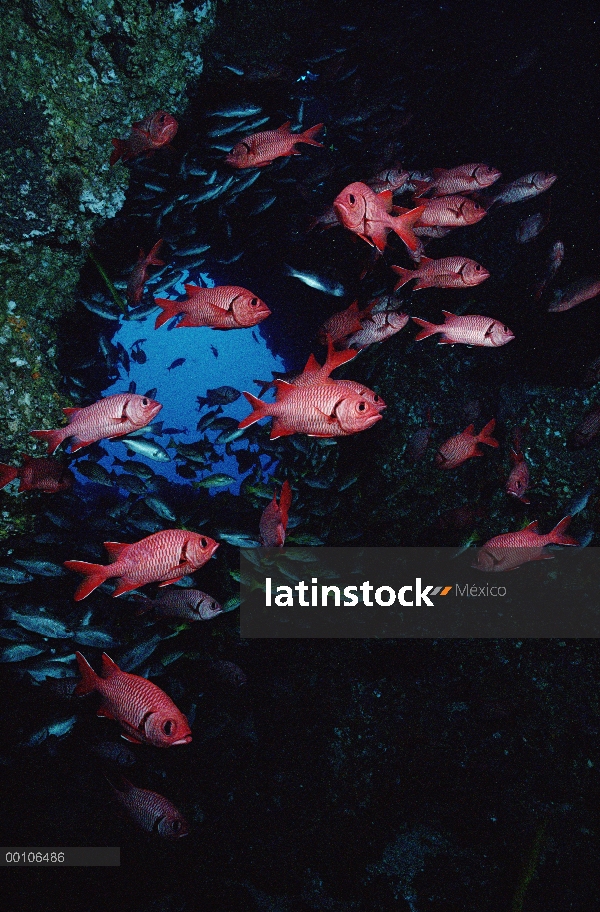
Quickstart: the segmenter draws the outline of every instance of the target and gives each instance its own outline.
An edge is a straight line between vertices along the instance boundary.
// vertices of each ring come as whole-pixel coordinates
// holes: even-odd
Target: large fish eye
[[[202,537],[200,540],[200,543],[202,548],[206,548],[207,546],[207,542],[206,538]]]
[[[164,123],[165,119],[165,115],[163,114],[162,114],[159,119],[160,124],[161,123]]]
[[[149,401],[145,396],[142,400],[142,404],[143,406],[147,406],[149,403]]]
[[[507,333],[510,332],[510,331],[507,326],[503,326],[503,332]]]
[[[250,302],[251,306],[253,307],[257,306],[258,302],[258,299],[256,298],[252,298],[252,299]]]
[[[481,269],[481,265],[480,264],[476,264],[475,268],[477,272],[478,271]]]
[[[380,396],[377,394],[375,394],[374,398],[374,402],[376,403],[381,401]]]
[[[349,194],[349,201],[351,205],[354,205],[356,201],[355,197],[353,194]]]
[[[163,725],[163,730],[165,734],[170,736],[175,730],[175,723],[171,720],[167,720]]]
[[[172,823],[172,829],[176,832],[180,830],[181,828],[181,821],[175,819]]]
[[[363,411],[364,411],[366,407],[366,403],[363,401],[361,401],[358,405],[358,410],[362,412]]]

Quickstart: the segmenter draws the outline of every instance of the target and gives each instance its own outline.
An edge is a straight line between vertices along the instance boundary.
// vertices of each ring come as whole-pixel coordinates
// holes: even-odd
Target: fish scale
[[[185,287],[187,298],[183,301],[155,298],[156,303],[164,311],[156,318],[155,329],[157,329],[174,316],[183,313],[185,317],[179,322],[178,327],[194,327],[205,326],[223,330],[253,326],[265,319],[271,313],[266,304],[250,291],[240,286],[218,286],[211,288],[203,288],[186,283]]]
[[[290,129],[292,123],[288,121],[276,130],[258,132],[245,137],[235,145],[231,152],[226,158],[226,162],[230,165],[237,168],[262,167],[271,163],[276,158],[301,154],[295,148],[296,143],[304,143],[322,148],[323,144],[312,138],[322,129],[323,124],[316,125],[300,133],[293,134]]]

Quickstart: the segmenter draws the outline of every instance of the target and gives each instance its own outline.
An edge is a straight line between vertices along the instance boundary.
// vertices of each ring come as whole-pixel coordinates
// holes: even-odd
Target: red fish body
[[[231,166],[238,169],[263,167],[273,162],[276,158],[297,155],[301,154],[295,147],[297,143],[304,143],[322,148],[323,144],[313,138],[323,127],[322,123],[308,129],[300,133],[292,133],[290,128],[292,122],[288,121],[276,130],[258,132],[246,137],[236,144],[225,160]]]
[[[106,580],[117,577],[117,587],[113,593],[114,597],[152,582],[168,585],[201,567],[209,560],[219,545],[209,537],[183,530],[172,529],[157,532],[135,543],[127,544],[112,542],[104,542],[112,563],[107,566],[79,561],[66,561],[64,566],[84,575],[85,579],[81,583],[74,596],[76,601],[83,599]]]
[[[138,259],[136,263],[129,279],[126,292],[128,303],[132,306],[138,305],[141,301],[144,290],[145,284],[148,278],[148,268],[152,265],[164,265],[164,261],[158,259],[157,255],[163,242],[162,239],[156,243],[147,256],[144,254],[144,250],[140,248]]]
[[[549,189],[557,179],[557,175],[547,172],[534,172],[526,175],[500,187],[500,191],[491,197],[486,197],[489,206],[495,203],[502,205],[516,202],[534,197]]]
[[[124,162],[141,155],[148,155],[170,142],[177,132],[178,124],[174,117],[166,112],[159,110],[148,116],[141,121],[133,124],[130,135],[126,140],[112,139],[114,148],[110,158],[110,165],[113,166],[120,158]]]
[[[326,344],[328,334],[334,344],[341,343],[354,333],[360,331],[361,327],[361,321],[365,319],[370,313],[375,301],[370,302],[365,309],[359,311],[358,302],[354,301],[348,308],[333,315],[326,320],[319,331],[318,339],[321,343]]]
[[[436,456],[436,465],[442,469],[451,469],[457,467],[470,458],[483,455],[478,446],[479,442],[497,448],[499,445],[497,440],[491,436],[495,426],[495,419],[491,419],[478,435],[474,434],[474,424],[470,425],[460,434],[450,438],[441,446]]]
[[[361,350],[372,344],[383,341],[403,329],[407,324],[410,318],[407,314],[390,311],[378,311],[363,321],[359,330],[354,333],[343,342],[342,348]]]
[[[426,207],[416,222],[415,228],[452,228],[473,225],[486,216],[486,210],[483,206],[471,199],[458,195],[453,195],[438,198],[421,200],[418,202]]]
[[[143,829],[148,832],[154,832],[163,837],[171,839],[183,837],[189,833],[189,827],[185,819],[174,805],[165,797],[155,792],[133,786],[125,777],[121,776],[118,787],[111,785],[115,797],[124,808],[132,819]]]
[[[263,301],[245,288],[237,286],[218,286],[211,288],[203,288],[192,285],[185,285],[187,297],[183,302],[156,298],[155,302],[164,310],[156,319],[155,330],[174,317],[183,312],[183,318],[176,327],[210,327],[217,330],[225,330],[255,326],[269,316],[271,312]]]
[[[162,408],[161,404],[145,396],[129,393],[123,393],[104,397],[91,405],[79,408],[63,408],[64,413],[68,416],[68,424],[61,428],[50,430],[32,430],[30,435],[48,443],[48,453],[52,454],[64,440],[71,438],[71,453],[98,441],[123,436],[148,425]]]
[[[282,486],[279,502],[277,504],[277,497],[275,493],[273,499],[263,512],[259,523],[260,541],[263,546],[268,548],[283,547],[284,544],[290,506],[292,498],[291,489],[287,479]]]
[[[416,342],[438,333],[442,333],[439,344],[463,344],[481,347],[498,347],[506,344],[515,338],[510,329],[491,317],[480,315],[464,315],[458,316],[446,311],[442,311],[446,319],[444,324],[437,325],[423,319],[412,317],[413,321],[423,328],[416,337]]]
[[[97,715],[118,721],[124,730],[122,737],[131,742],[151,744],[158,747],[166,747],[188,743],[192,740],[188,721],[165,692],[150,681],[140,676],[124,672],[114,663],[106,653],[102,653],[102,669],[99,677],[81,653],[75,652],[82,680],[75,689],[75,695],[83,695],[96,691],[101,695],[102,699]]]
[[[477,285],[486,280],[491,275],[488,271],[474,260],[461,256],[455,256],[438,259],[433,259],[422,256],[417,269],[411,270],[392,265],[391,269],[401,277],[394,288],[394,292],[413,279],[417,280],[413,290],[417,290],[428,287],[459,288]]]
[[[0,464],[0,489],[16,478],[20,478],[19,492],[37,490],[47,493],[55,493],[72,488],[75,478],[72,472],[61,463],[55,460],[44,457],[34,458],[24,454],[22,467],[18,468]]]
[[[516,497],[524,504],[529,504],[530,502],[525,496],[527,490],[529,486],[530,478],[529,469],[525,460],[524,456],[519,447],[515,449],[511,449],[510,456],[513,463],[513,467],[507,480],[505,489],[507,494]]]
[[[479,551],[474,567],[481,570],[491,572],[499,572],[516,568],[527,562],[547,559],[551,559],[553,555],[544,551],[544,547],[549,544],[568,545],[576,546],[580,543],[574,538],[563,534],[570,522],[571,517],[567,516],[550,532],[544,535],[539,533],[537,521],[532,522],[523,530],[499,535],[486,542]]]
[[[169,618],[178,618],[190,621],[209,620],[223,612],[223,607],[209,595],[199,590],[186,588],[165,592],[158,598],[152,599],[140,594],[133,597],[143,605],[139,613],[152,609],[158,612],[161,616]]]
[[[548,306],[548,312],[554,313],[559,312],[563,312],[572,308],[585,301],[592,299],[600,294],[600,279],[596,278],[584,278],[573,283],[566,288],[564,292],[558,294],[557,298]]]
[[[424,212],[424,207],[417,207],[398,216],[391,215],[392,190],[375,193],[367,184],[356,182],[345,187],[336,198],[333,205],[339,220],[345,227],[382,252],[386,247],[388,231],[392,230],[399,236],[410,250],[416,250],[419,243],[412,230],[413,225],[417,222]]]
[[[415,198],[430,190],[434,190],[433,197],[438,197],[478,191],[488,187],[500,178],[501,174],[496,168],[479,163],[470,163],[450,169],[433,169],[433,181],[416,181]]]

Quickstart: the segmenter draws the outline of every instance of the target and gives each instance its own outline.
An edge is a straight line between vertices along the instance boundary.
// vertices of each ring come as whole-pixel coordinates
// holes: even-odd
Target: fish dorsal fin
[[[303,373],[311,372],[322,369],[321,366],[317,361],[313,353],[311,353],[304,368]]]
[[[81,408],[79,407],[67,407],[62,409],[65,415],[70,415],[75,413],[81,410]]]
[[[331,336],[328,333],[327,338],[328,349],[327,358],[324,366],[325,376],[327,377],[338,367],[354,358],[358,354],[357,350],[350,349],[342,351],[336,351],[333,345]]]
[[[290,129],[291,125],[291,121],[286,121],[283,125],[278,128],[277,128],[276,132],[284,133],[288,133],[292,131]]]
[[[422,255],[420,259],[420,263],[421,265],[431,263],[433,260],[433,258],[425,257],[427,256]],[[443,313],[448,313],[444,311],[443,311]]]
[[[273,382],[276,390],[276,401],[279,402],[283,399],[287,397],[294,389],[294,385],[287,382],[276,378]]]
[[[184,284],[185,291],[188,296],[192,296],[204,290],[202,287],[191,284]]]
[[[112,563],[118,560],[124,550],[128,548],[129,544],[124,543],[112,542],[104,542],[104,546],[107,552],[108,552],[109,560]]]
[[[358,301],[356,298],[347,309],[348,313],[354,314],[355,313],[359,313]]]
[[[536,520],[529,524],[525,527],[525,531],[529,531],[533,532],[537,534],[538,532],[538,521]]]
[[[467,435],[474,436],[474,424],[470,424],[465,430],[463,433]]]
[[[120,669],[116,664],[104,651],[101,658],[102,665],[101,670],[101,678],[106,679],[121,673]]]
[[[433,176],[436,181],[446,173],[446,169],[440,168],[434,168],[433,171]]]
[[[455,318],[454,314],[445,310],[441,310],[443,314],[447,321],[450,318],[454,319]],[[421,261],[422,263],[423,259],[423,257]]]

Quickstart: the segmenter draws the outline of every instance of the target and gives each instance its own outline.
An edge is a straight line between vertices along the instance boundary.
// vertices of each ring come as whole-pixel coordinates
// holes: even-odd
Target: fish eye
[[[200,539],[200,543],[202,548],[206,548],[207,546],[207,539],[203,537]]]
[[[257,306],[258,302],[258,300],[255,296],[251,301],[250,303],[252,307],[253,307]]]
[[[165,734],[170,736],[175,730],[175,723],[171,720],[167,720],[163,725],[163,730]]]
[[[374,398],[374,402],[376,403],[380,401],[381,401],[379,395],[377,394],[375,394]]]
[[[143,406],[147,406],[149,403],[149,401],[145,396],[142,400],[142,404]]]
[[[172,823],[172,829],[176,832],[180,830],[181,828],[181,822],[178,820],[174,820]]]
[[[363,401],[361,401],[358,405],[358,410],[362,412],[363,411],[364,411],[366,407],[366,403]]]
[[[477,264],[475,268],[477,272],[478,271],[481,269],[481,265],[479,264]]]
[[[165,119],[165,115],[163,114],[162,114],[159,119],[160,124],[161,123],[164,123]]]
[[[349,194],[349,201],[351,205],[354,205],[356,201],[355,197],[353,194]]]

